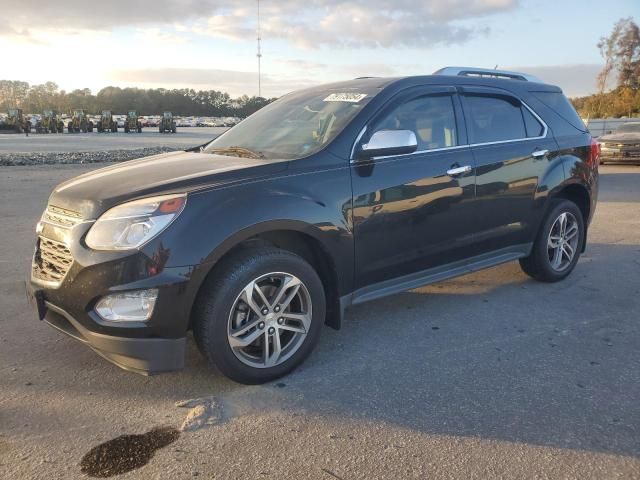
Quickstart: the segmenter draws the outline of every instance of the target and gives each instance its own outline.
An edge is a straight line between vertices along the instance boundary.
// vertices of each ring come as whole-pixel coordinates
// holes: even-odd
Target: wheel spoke
[[[285,312],[281,315],[286,319],[293,320],[298,322],[302,325],[303,332],[306,332],[310,326],[311,320],[310,316],[307,314],[297,314]],[[282,328],[289,327],[293,327],[289,324],[286,323],[280,326]],[[293,331],[299,331],[294,329],[288,328]]]
[[[274,296],[271,304],[271,308],[280,303],[285,294],[286,294],[287,290],[295,286],[300,286],[300,280],[295,277],[291,276],[286,276],[282,281],[282,283],[276,292]]]
[[[240,297],[243,302],[249,306],[252,311],[258,316],[262,316],[261,309],[255,302],[253,298],[253,292],[255,289],[255,282],[251,282],[250,284],[245,287]]]
[[[562,248],[569,262],[570,261],[573,259],[574,253],[574,249],[569,243],[565,243]]]
[[[264,294],[264,293],[259,285],[255,282],[253,282],[254,288],[260,298],[261,302],[264,307],[269,307],[270,305],[269,301],[267,299]]]
[[[569,240],[576,236],[578,232],[578,228],[576,224],[574,222],[567,230],[565,234],[565,240]]]
[[[277,329],[275,334],[271,335],[272,343],[271,354],[266,353],[265,358],[265,366],[269,367],[273,366],[277,364],[280,357],[281,351],[281,344],[279,332],[278,333]],[[266,340],[265,341],[268,346],[268,336],[265,336]],[[268,348],[264,350],[268,353]]]
[[[258,318],[241,326],[236,330],[234,330],[229,334],[233,337],[239,337],[243,335],[250,330],[258,325],[262,320],[262,318]]]
[[[242,336],[228,335],[228,339],[229,343],[232,348],[243,348],[248,346],[255,342],[260,336],[264,331],[257,329],[256,330],[243,337]]]
[[[551,262],[552,267],[557,270],[558,270],[561,264],[562,260],[562,249],[563,248],[560,247],[553,249],[553,258]]]
[[[298,291],[300,288],[300,284],[297,284],[292,287],[290,291],[284,299],[280,303],[281,309],[283,310],[288,307],[291,302],[296,295],[297,295]]]
[[[562,213],[558,219],[559,221],[560,232],[559,232],[561,237],[564,237],[565,235],[567,223],[567,217],[566,213]]]
[[[549,237],[548,246],[551,248],[556,248],[559,246],[561,238],[559,235],[550,235]]]

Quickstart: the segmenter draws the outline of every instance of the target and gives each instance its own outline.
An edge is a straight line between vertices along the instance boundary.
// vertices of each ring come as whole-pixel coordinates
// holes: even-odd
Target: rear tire
[[[307,358],[317,343],[325,319],[326,303],[323,285],[315,270],[302,258],[290,252],[272,247],[259,247],[244,250],[225,260],[205,282],[194,305],[193,330],[197,345],[210,364],[215,366],[225,375],[235,381],[246,384],[260,384],[276,379],[290,372]],[[277,294],[282,288],[282,296]]]
[[[582,250],[585,237],[584,219],[580,210],[576,204],[566,199],[558,199],[552,201],[550,210],[542,224],[529,256],[524,258],[520,259],[520,265],[523,271],[534,279],[544,282],[557,282],[567,277],[573,270],[579,259]]]

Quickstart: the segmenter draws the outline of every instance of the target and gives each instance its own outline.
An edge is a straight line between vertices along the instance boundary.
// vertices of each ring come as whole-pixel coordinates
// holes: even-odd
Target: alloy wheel
[[[292,274],[281,272],[273,272],[258,277],[245,286],[235,301],[228,318],[228,342],[235,356],[246,365],[256,368],[269,368],[283,363],[297,351],[303,343],[311,325],[312,315],[312,303],[308,289],[300,279]]]
[[[551,266],[554,270],[559,272],[564,270],[570,266],[576,254],[579,240],[579,225],[577,220],[573,214],[569,212],[563,212],[555,220],[550,230],[547,243],[548,258]]]

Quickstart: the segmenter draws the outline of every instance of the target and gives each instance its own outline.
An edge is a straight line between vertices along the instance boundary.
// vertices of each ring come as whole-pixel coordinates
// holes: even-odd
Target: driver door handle
[[[540,149],[542,150],[537,150],[533,152],[531,154],[534,159],[539,159],[545,157],[546,157],[549,152],[549,150],[545,149]]]
[[[470,172],[472,171],[472,167],[468,165],[467,166],[457,167],[447,170],[447,175],[451,176],[455,176]]]

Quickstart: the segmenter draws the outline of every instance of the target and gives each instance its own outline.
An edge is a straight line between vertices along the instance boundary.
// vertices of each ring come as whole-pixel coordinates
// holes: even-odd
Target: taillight
[[[596,140],[592,138],[589,152],[587,160],[587,164],[592,168],[597,168],[599,164],[601,149],[600,145]]]

